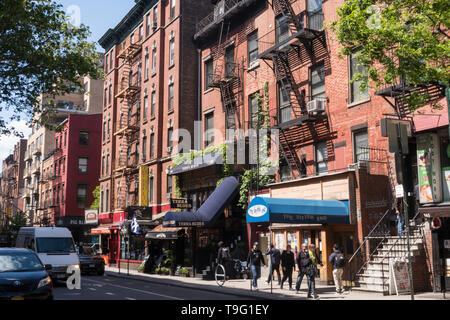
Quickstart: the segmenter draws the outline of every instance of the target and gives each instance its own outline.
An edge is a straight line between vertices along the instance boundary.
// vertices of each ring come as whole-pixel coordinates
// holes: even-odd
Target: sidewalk
[[[219,287],[215,281],[207,281],[197,278],[158,275],[141,273],[134,270],[129,270],[129,276],[127,276],[127,270],[122,269],[119,275],[118,268],[112,267],[106,267],[105,270],[107,276],[135,279],[150,282],[163,283],[172,286],[177,286],[193,288],[198,290],[232,294],[249,299],[260,299],[283,300],[287,299],[306,300],[307,290],[306,276],[302,283],[299,294],[288,290],[288,284],[286,282],[282,291],[275,280],[271,293],[270,285],[265,282],[266,278],[261,277],[258,281],[259,291],[250,291],[250,280],[245,280],[239,279],[226,281],[223,287]],[[329,286],[316,284],[316,290],[321,300],[410,300],[410,295],[392,296],[384,296],[380,293],[368,292],[353,290],[341,295],[335,295],[335,286]],[[425,292],[415,294],[415,300],[444,300],[442,293]],[[450,293],[448,293],[445,300],[450,300]],[[295,287],[295,279],[293,279],[293,287]]]

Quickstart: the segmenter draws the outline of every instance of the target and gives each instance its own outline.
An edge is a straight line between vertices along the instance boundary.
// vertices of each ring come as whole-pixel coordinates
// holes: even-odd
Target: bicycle
[[[215,278],[216,282],[220,287],[223,286],[227,279],[226,278],[226,272],[225,268],[222,264],[218,264],[215,269]]]

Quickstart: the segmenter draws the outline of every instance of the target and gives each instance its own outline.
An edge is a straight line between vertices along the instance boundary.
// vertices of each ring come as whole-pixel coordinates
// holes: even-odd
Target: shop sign
[[[96,210],[85,210],[85,223],[88,224],[98,224],[98,211]]]
[[[141,166],[139,169],[139,205],[142,206],[148,206],[148,199],[149,179],[149,167],[147,166]]]
[[[450,167],[444,167],[443,169],[442,167],[442,171],[443,189],[443,201],[450,201]],[[450,148],[450,143],[449,146]]]
[[[259,217],[263,216],[267,213],[268,209],[266,206],[262,205],[254,205],[248,209],[248,214],[252,217]]]
[[[411,292],[410,281],[408,269],[408,263],[405,261],[394,259],[390,259],[390,270],[389,274],[390,282],[390,293],[399,295],[400,294],[405,294]]]
[[[193,203],[192,199],[180,198],[170,198],[170,203],[171,209],[192,209],[193,207]]]
[[[419,188],[419,195],[420,203],[442,202],[441,170],[440,157],[440,142],[437,134],[423,134],[417,136],[417,158],[418,166]]]

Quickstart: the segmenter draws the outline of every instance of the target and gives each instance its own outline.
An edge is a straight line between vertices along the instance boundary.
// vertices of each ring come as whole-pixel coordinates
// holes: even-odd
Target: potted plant
[[[155,269],[155,273],[159,275],[160,273],[161,275],[161,268],[160,267],[156,267]]]
[[[179,269],[179,275],[182,277],[189,277],[189,270],[183,267]]]
[[[170,269],[166,267],[161,267],[161,273],[165,275],[169,275],[170,271]]]

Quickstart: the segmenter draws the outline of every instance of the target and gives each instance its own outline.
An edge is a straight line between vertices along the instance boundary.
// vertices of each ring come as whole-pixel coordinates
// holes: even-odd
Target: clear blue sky
[[[135,4],[135,0],[54,0],[63,6],[65,11],[71,6],[77,6],[80,10],[80,19],[82,23],[90,27],[92,34],[89,40],[97,42],[109,28],[115,27]],[[98,49],[102,52],[105,50],[98,45]],[[69,10],[69,14],[74,10]]]

